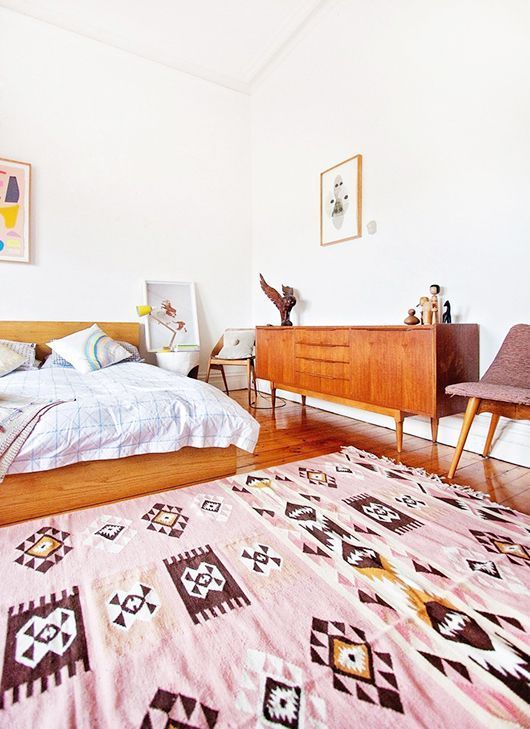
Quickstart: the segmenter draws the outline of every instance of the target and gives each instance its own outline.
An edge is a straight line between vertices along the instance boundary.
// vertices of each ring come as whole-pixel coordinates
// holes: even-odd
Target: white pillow
[[[231,359],[246,359],[252,357],[255,341],[255,330],[228,330],[224,332],[223,347],[217,355],[218,358]]]
[[[25,356],[5,346],[0,344],[0,377],[1,377],[12,372],[21,366],[21,365],[27,361]]]
[[[70,363],[78,372],[85,373],[104,368],[130,357],[130,353],[117,342],[109,337],[95,324],[89,328],[57,340],[49,341],[48,346],[61,357]]]

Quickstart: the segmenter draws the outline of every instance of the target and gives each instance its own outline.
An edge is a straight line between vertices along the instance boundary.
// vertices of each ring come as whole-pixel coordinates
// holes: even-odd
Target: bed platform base
[[[107,504],[126,499],[213,480],[236,473],[236,446],[227,448],[198,448],[186,447],[175,453],[138,455],[114,460],[84,462],[46,471],[8,475],[0,486],[0,527],[40,517]]]

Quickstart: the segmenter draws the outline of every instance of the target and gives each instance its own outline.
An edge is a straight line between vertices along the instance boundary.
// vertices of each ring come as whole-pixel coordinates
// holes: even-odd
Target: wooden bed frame
[[[124,499],[225,477],[236,473],[236,446],[225,448],[198,448],[186,447],[177,452],[131,456],[119,459],[82,462],[46,471],[8,475],[0,486],[0,527],[30,519],[105,504]],[[93,322],[12,322],[0,322],[0,339],[37,343],[37,358],[41,359],[51,352],[45,342],[68,335],[90,326]],[[112,338],[139,345],[140,327],[139,323],[102,322],[98,325]]]

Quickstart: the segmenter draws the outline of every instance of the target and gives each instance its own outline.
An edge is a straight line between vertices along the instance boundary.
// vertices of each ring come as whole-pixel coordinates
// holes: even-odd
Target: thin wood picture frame
[[[6,158],[0,158],[0,202],[0,262],[11,262],[30,263],[31,221],[31,164]]]
[[[320,246],[328,246],[362,237],[362,154],[357,154],[323,171],[320,175]]]

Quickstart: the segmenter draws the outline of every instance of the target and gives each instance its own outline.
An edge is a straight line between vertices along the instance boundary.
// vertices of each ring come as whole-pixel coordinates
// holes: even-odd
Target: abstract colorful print
[[[342,452],[205,484],[0,529],[0,729],[17,727],[104,729],[117,727],[198,729],[277,728],[293,729],[378,728],[530,726],[530,518],[491,502],[465,487],[447,487],[437,478],[348,447]]]

